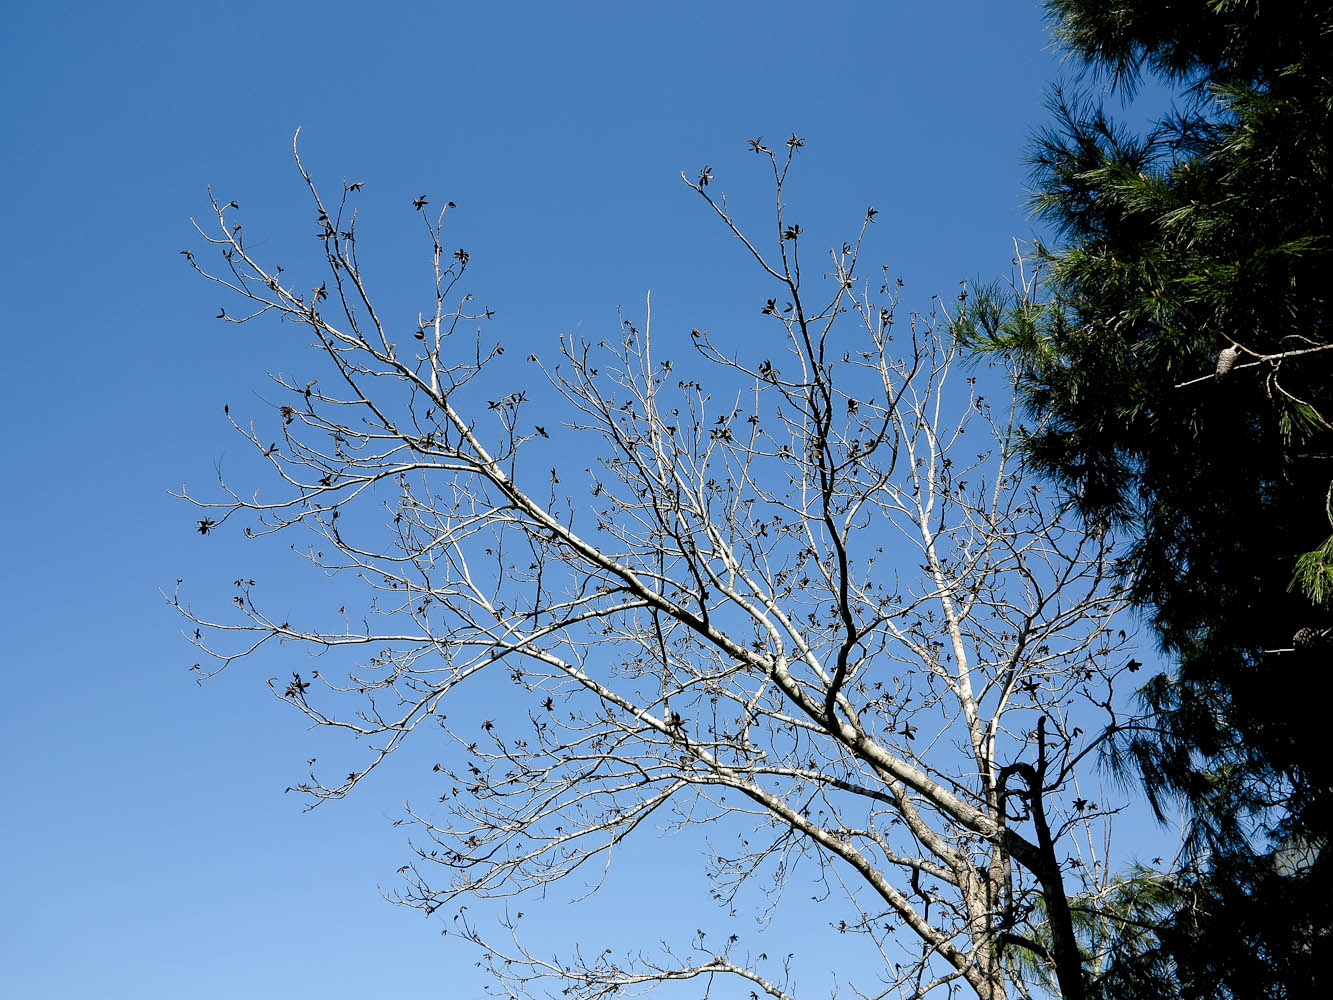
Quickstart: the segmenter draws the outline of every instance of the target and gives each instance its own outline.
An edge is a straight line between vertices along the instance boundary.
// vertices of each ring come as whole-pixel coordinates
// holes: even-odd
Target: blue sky
[[[208,184],[223,201],[237,198],[252,236],[294,256],[307,251],[309,214],[288,150],[299,124],[307,166],[325,182],[365,181],[361,238],[390,297],[420,245],[409,201],[420,193],[459,203],[453,238],[471,251],[478,299],[498,310],[499,335],[522,352],[551,344],[560,332],[613,329],[618,305],[637,310],[647,290],[683,328],[755,311],[717,252],[727,241],[677,175],[711,163],[720,187],[762,209],[768,191],[745,139],[799,133],[807,139],[791,201],[829,244],[852,235],[867,205],[881,209],[868,259],[904,276],[908,307],[1007,269],[1013,236],[1029,236],[1021,158],[1026,134],[1043,121],[1043,87],[1061,72],[1034,3],[725,3],[256,4],[37,3],[11,9],[0,55],[5,92],[3,327],[6,346],[5,426],[11,427],[3,493],[3,664],[7,694],[2,842],[7,896],[0,925],[0,992],[13,997],[362,996],[385,987],[477,996],[474,956],[440,937],[440,925],[378,899],[406,855],[402,831],[391,826],[418,775],[402,769],[348,801],[307,813],[285,790],[323,743],[268,695],[262,668],[237,669],[200,688],[185,670],[194,659],[158,589],[186,576],[202,603],[251,566],[238,537],[200,539],[192,511],[166,494],[184,482],[206,485],[241,449],[221,418],[223,403],[259,409],[266,371],[300,364],[300,351],[276,329],[223,328],[212,320],[221,299],[186,267],[177,250],[199,244],[187,220],[208,210]],[[680,878],[681,908],[704,903],[698,882]],[[631,873],[656,847],[624,859]]]

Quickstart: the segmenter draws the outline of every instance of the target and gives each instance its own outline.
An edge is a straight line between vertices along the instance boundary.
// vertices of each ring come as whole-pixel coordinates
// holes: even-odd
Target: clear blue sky
[[[1043,87],[1060,72],[1034,2],[800,3],[252,3],[32,3],[10,8],[0,54],[5,100],[3,300],[8,444],[0,502],[5,694],[0,992],[9,997],[197,998],[479,994],[471,953],[440,937],[440,925],[378,899],[408,853],[394,820],[420,774],[402,767],[346,803],[303,814],[299,799],[282,794],[322,743],[269,696],[263,677],[283,669],[241,668],[199,688],[185,670],[194,658],[157,590],[184,576],[203,594],[252,567],[238,537],[200,539],[190,510],[166,495],[184,481],[205,486],[240,447],[221,419],[223,402],[258,410],[264,372],[300,358],[276,327],[239,332],[212,322],[220,300],[176,253],[196,244],[187,218],[207,212],[207,188],[240,202],[253,239],[304,248],[310,221],[288,149],[299,124],[308,166],[327,181],[364,180],[363,254],[381,238],[385,263],[407,258],[416,229],[409,202],[417,193],[458,202],[456,238],[472,252],[479,299],[499,310],[499,334],[521,351],[548,346],[561,331],[612,329],[617,304],[636,309],[649,289],[689,326],[754,304],[727,299],[730,275],[699,263],[699,247],[726,241],[677,175],[709,163],[732,196],[768,197],[745,139],[798,132],[809,140],[793,193],[805,224],[841,241],[872,203],[882,211],[869,257],[905,276],[909,307],[1007,268],[1013,235],[1028,236],[1021,155],[1026,133],[1043,121]],[[697,880],[680,879],[682,921],[712,920]],[[590,938],[603,917],[583,906]],[[655,849],[625,857],[630,871]]]

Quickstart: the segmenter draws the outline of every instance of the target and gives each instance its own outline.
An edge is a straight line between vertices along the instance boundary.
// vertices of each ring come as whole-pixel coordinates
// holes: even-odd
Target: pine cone
[[[1227,375],[1235,364],[1239,356],[1240,352],[1237,346],[1233,345],[1222,350],[1218,356],[1215,373],[1215,377],[1219,379]]]
[[[1293,635],[1292,644],[1296,650],[1308,650],[1315,649],[1329,645],[1330,634],[1333,630],[1310,627],[1305,627],[1300,629]]]

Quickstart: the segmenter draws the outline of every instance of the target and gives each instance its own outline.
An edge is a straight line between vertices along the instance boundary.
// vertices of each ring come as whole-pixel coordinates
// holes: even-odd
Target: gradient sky
[[[0,499],[3,554],[4,786],[0,993],[10,997],[169,998],[480,994],[474,954],[440,935],[443,924],[379,899],[408,853],[395,819],[421,776],[411,765],[392,770],[351,800],[306,813],[285,790],[326,742],[270,696],[263,678],[299,668],[277,657],[196,686],[186,668],[196,659],[159,591],[183,576],[202,605],[255,565],[237,532],[201,539],[191,510],[166,494],[184,482],[206,487],[242,449],[222,419],[223,403],[262,416],[265,371],[300,365],[300,345],[276,326],[240,330],[213,322],[221,297],[190,271],[177,251],[200,244],[187,220],[208,211],[208,191],[239,202],[251,237],[317,264],[303,189],[290,161],[291,133],[300,124],[306,166],[335,189],[344,177],[365,181],[359,245],[389,295],[420,250],[414,195],[457,201],[453,237],[471,252],[477,299],[499,310],[494,332],[522,353],[551,344],[560,332],[614,330],[617,305],[639,310],[647,290],[681,329],[755,312],[752,297],[728,295],[750,273],[715,266],[728,241],[677,175],[708,165],[736,202],[764,208],[769,190],[745,139],[799,133],[808,140],[791,193],[805,226],[834,243],[853,234],[868,204],[881,209],[867,260],[904,276],[908,308],[1007,270],[1014,236],[1026,238],[1024,138],[1044,120],[1043,89],[1062,72],[1034,2],[800,3],[250,3],[28,3],[8,10],[0,60],[6,94],[1,322],[6,347],[4,421],[12,430]],[[660,903],[680,927],[717,923],[687,856]],[[608,901],[634,907],[646,864],[664,849],[649,842],[627,852]],[[559,891],[545,904],[548,924],[586,927],[586,941],[618,917],[593,903],[565,911]]]

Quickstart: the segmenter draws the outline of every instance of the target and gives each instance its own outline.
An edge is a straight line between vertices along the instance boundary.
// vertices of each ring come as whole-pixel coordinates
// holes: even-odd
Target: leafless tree
[[[804,235],[783,207],[788,175],[800,138],[780,147],[750,144],[776,185],[776,240],[764,247],[742,231],[708,168],[685,179],[773,286],[754,314],[763,339],[705,333],[660,338],[647,315],[597,344],[561,337],[557,362],[505,357],[478,325],[488,316],[459,291],[470,256],[445,244],[446,213],[417,198],[434,264],[433,300],[413,329],[386,323],[361,275],[351,185],[326,203],[297,154],[328,261],[324,284],[303,293],[251,251],[231,204],[212,204],[217,228],[196,227],[225,263],[215,270],[183,251],[199,273],[233,291],[244,308],[219,318],[239,324],[272,314],[312,334],[322,367],[317,380],[273,376],[286,395],[271,435],[229,418],[267,462],[282,488],[273,500],[228,489],[211,500],[183,490],[205,535],[240,517],[247,536],[304,529],[315,536],[307,557],[326,574],[356,577],[366,604],[322,623],[284,621],[263,605],[251,581],[239,580],[231,617],[200,614],[175,595],[195,642],[224,666],[276,640],[302,644],[321,656],[351,649],[357,664],[345,674],[318,668],[272,688],[315,724],[355,733],[369,756],[339,781],[311,775],[299,788],[317,800],[344,797],[421,728],[446,736],[451,751],[439,771],[440,808],[409,813],[422,832],[397,899],[428,912],[473,897],[516,897],[570,878],[587,883],[626,836],[672,822],[730,824],[747,832],[736,850],[702,859],[723,907],[754,887],[775,896],[800,868],[837,892],[837,927],[876,955],[882,976],[849,986],[860,996],[914,996],[961,983],[984,1000],[1028,993],[1034,966],[1070,1000],[1084,996],[1089,972],[1067,901],[1106,890],[1106,807],[1079,780],[1117,720],[1112,687],[1129,662],[1107,540],[1081,530],[1063,501],[1030,481],[1019,453],[1011,361],[963,369],[944,307],[898,319],[895,283],[858,274],[859,253],[875,213],[811,275],[800,263]],[[544,959],[525,947],[515,918],[492,932],[466,917],[458,922],[514,996],[555,988],[572,997],[601,997],[680,980],[743,980],[742,989],[785,999],[791,978],[732,940],[666,942],[656,952]],[[497,673],[514,687],[503,713],[465,731],[444,716],[456,688]],[[541,371],[564,411],[533,414],[528,392],[497,389],[519,364]],[[563,468],[576,441],[596,442],[586,469]],[[565,440],[554,468],[545,441],[555,433]],[[1033,288],[1019,261],[1019,291]]]

